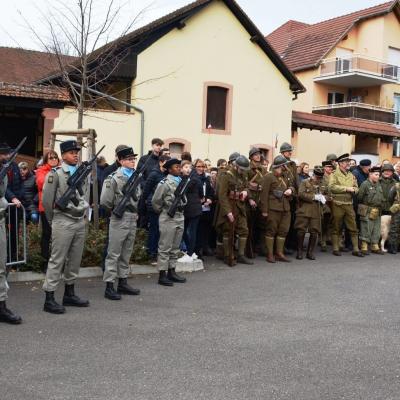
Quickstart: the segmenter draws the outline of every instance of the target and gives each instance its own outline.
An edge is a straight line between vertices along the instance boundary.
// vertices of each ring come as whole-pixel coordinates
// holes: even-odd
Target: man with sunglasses
[[[106,284],[105,297],[110,300],[121,300],[121,294],[130,295],[140,295],[140,290],[132,288],[127,281],[129,274],[129,263],[132,252],[136,234],[138,216],[137,212],[138,200],[131,199],[121,219],[116,216],[111,212],[120,202],[124,195],[124,187],[131,176],[135,173],[136,157],[137,157],[132,148],[127,146],[118,151],[117,155],[120,166],[114,173],[105,179],[101,195],[100,204],[111,214],[109,228],[109,238],[103,279]],[[113,286],[118,277],[118,282],[117,291]],[[138,187],[136,195],[138,199],[140,195],[140,187]]]
[[[54,168],[47,175],[43,190],[42,201],[46,216],[52,227],[52,243],[51,256],[49,261],[43,288],[46,294],[46,298],[44,306],[44,311],[55,314],[63,314],[66,310],[63,306],[88,307],[90,302],[75,295],[74,286],[79,273],[85,238],[85,215],[89,205],[85,199],[85,195],[88,189],[87,184],[83,184],[81,193],[77,190],[74,198],[69,201],[66,208],[62,210],[56,207],[56,202],[68,189],[67,180],[74,174],[78,168],[79,153],[81,149],[76,140],[68,140],[60,144],[62,163],[60,167]],[[62,272],[64,277],[65,289],[63,300],[63,305],[57,303],[54,297],[54,293],[61,279]]]

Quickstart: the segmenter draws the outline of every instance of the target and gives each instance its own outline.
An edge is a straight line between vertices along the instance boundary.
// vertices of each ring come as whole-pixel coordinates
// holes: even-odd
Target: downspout
[[[140,146],[140,155],[142,156],[144,153],[144,145],[145,123],[145,114],[144,110],[140,108],[122,100],[116,98],[110,95],[101,92],[91,88],[86,88],[87,91],[98,95],[113,101],[117,102],[126,106],[140,113],[141,115],[141,125]],[[80,84],[73,82],[70,83],[75,86],[80,88],[81,86]]]

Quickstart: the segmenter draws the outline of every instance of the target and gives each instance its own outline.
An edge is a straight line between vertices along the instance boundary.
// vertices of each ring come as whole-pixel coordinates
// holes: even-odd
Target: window
[[[328,104],[333,104],[344,103],[344,99],[345,95],[342,93],[335,92],[331,92],[329,93],[328,94]]]
[[[232,86],[216,82],[205,83],[204,90],[203,116],[202,129],[204,133],[230,134],[231,126],[232,91]]]
[[[396,139],[394,139],[393,142],[393,156],[396,157],[400,157],[400,140]]]
[[[171,144],[170,142],[169,148],[171,156],[171,157],[180,158],[180,156],[184,150],[184,144],[180,143],[172,142]]]

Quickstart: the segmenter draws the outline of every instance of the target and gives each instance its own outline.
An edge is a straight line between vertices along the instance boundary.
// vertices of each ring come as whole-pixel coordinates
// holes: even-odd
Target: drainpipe
[[[101,92],[91,88],[86,88],[88,92],[90,92],[119,103],[124,105],[132,109],[133,109],[141,114],[141,125],[140,146],[140,155],[142,156],[144,153],[144,144],[145,122],[145,114],[144,110],[127,102],[123,101],[112,96]],[[80,88],[81,86],[80,84],[73,82],[71,82],[72,85]]]

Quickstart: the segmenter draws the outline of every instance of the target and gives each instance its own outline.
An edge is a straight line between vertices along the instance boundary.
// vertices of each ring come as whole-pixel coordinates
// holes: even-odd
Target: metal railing
[[[313,113],[314,113],[344,118],[355,118],[394,124],[398,124],[399,118],[399,112],[392,109],[359,102],[347,102],[345,103],[339,103],[316,106],[313,107]]]
[[[323,60],[321,64],[321,71],[320,76],[328,76],[345,74],[353,72],[361,72],[389,79],[396,81],[400,81],[400,66],[390,64],[371,58],[363,56],[355,55],[347,58],[340,58],[340,57]]]
[[[16,266],[27,262],[27,240],[26,217],[26,213],[22,203],[19,208],[13,203],[8,203],[8,210],[6,218],[7,250],[7,260],[6,264],[8,267]]]

